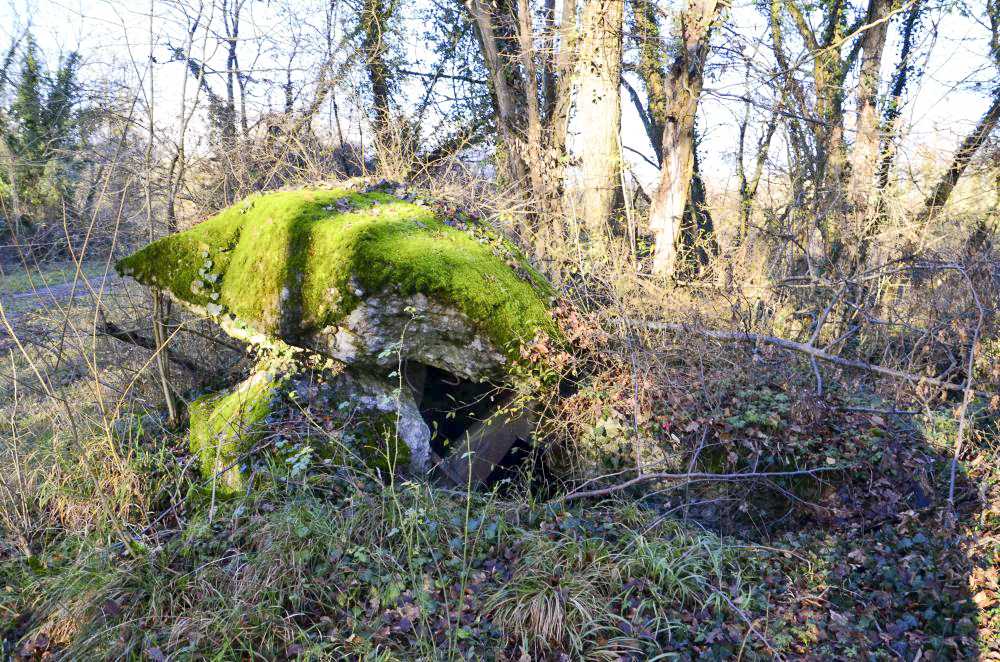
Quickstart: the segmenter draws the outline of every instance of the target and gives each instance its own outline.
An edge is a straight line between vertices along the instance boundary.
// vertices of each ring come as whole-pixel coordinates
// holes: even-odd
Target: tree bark
[[[875,184],[878,197],[876,213],[880,224],[884,213],[884,190],[888,187],[890,173],[895,155],[895,139],[899,131],[899,118],[901,114],[902,95],[908,83],[910,68],[910,56],[914,39],[914,33],[922,6],[918,1],[909,10],[903,30],[901,52],[887,100],[887,104],[884,115],[884,126],[881,135],[879,164]]]
[[[802,154],[812,161],[810,174],[814,189],[813,204],[809,217],[814,219],[829,251],[831,262],[838,262],[843,253],[845,238],[849,235],[847,224],[848,153],[844,133],[843,105],[845,80],[861,48],[861,39],[857,40],[847,55],[842,55],[844,34],[854,34],[865,25],[865,17],[860,18],[855,25],[848,26],[844,19],[847,6],[844,0],[833,0],[823,8],[821,29],[814,30],[802,6],[795,0],[772,0],[772,26],[780,24],[781,9],[787,11],[807,50],[811,53],[814,102],[793,84],[793,96],[799,105],[798,114],[804,118],[812,145],[811,155]],[[782,63],[776,40],[776,55],[782,68],[786,68],[787,62]],[[794,72],[786,69],[790,83]]]
[[[980,120],[973,132],[968,135],[954,155],[951,165],[926,201],[921,216],[921,222],[929,219],[945,206],[955,186],[973,157],[1000,120],[1000,85],[995,89],[991,106]]]
[[[563,233],[560,219],[564,156],[572,88],[571,76],[576,22],[576,0],[563,0],[562,23],[559,30],[559,54],[540,53],[535,45],[529,0],[502,0],[493,4],[482,0],[464,0],[464,5],[475,28],[485,66],[489,74],[489,82],[508,183],[519,187],[526,192],[528,218],[534,232],[536,258],[543,261],[554,238]]]
[[[465,6],[475,27],[485,65],[489,74],[493,105],[496,112],[496,120],[501,140],[507,148],[505,163],[508,178],[513,183],[524,183],[528,178],[528,169],[521,152],[524,137],[517,135],[523,123],[518,116],[517,100],[523,90],[518,71],[507,66],[506,59],[501,52],[501,43],[493,13],[481,0],[465,0]]]
[[[235,96],[236,88],[235,79],[238,74],[238,59],[237,55],[238,33],[239,28],[238,21],[239,8],[235,3],[230,9],[229,0],[223,0],[222,11],[224,28],[227,45],[226,99],[221,120],[222,127],[222,138],[231,140],[236,134],[236,109]]]
[[[690,268],[693,276],[696,267],[702,267],[707,265],[712,255],[717,255],[719,250],[714,231],[714,224],[711,213],[707,205],[707,199],[703,181],[701,177],[697,153],[697,139],[695,139],[692,155],[693,167],[688,201],[680,234],[679,243],[681,247],[681,268],[677,271],[686,271]]]
[[[394,83],[389,65],[387,61],[388,45],[386,38],[395,4],[384,0],[365,0],[361,13],[360,22],[362,37],[362,48],[365,58],[368,77],[371,84],[372,98],[372,122],[377,150],[386,149],[392,142],[390,134],[391,128],[391,106]]]
[[[720,8],[720,0],[691,0],[681,17],[681,41],[679,54],[673,60],[667,82],[665,123],[663,128],[660,185],[651,203],[650,226],[655,236],[653,271],[658,276],[672,277],[676,271],[678,243],[694,167],[694,135],[695,115],[703,81],[703,72],[709,48],[710,30]]]
[[[666,117],[667,98],[664,59],[664,50],[655,8],[651,0],[631,0],[635,24],[635,33],[639,43],[638,72],[646,87],[647,109],[636,108],[644,117],[647,134],[654,151],[658,164],[662,162],[662,138]]]
[[[745,116],[740,126],[736,163],[740,194],[740,224],[736,238],[736,245],[741,244],[748,237],[753,204],[768,156],[769,147],[776,129],[782,108],[783,103],[779,102],[772,112],[765,130],[758,142],[757,153],[753,171],[748,178],[744,162],[746,147],[746,133],[750,118],[750,106],[748,102]]]
[[[878,166],[880,137],[876,105],[878,85],[883,53],[888,31],[888,18],[891,7],[891,0],[870,0],[866,17],[867,27],[861,39],[862,61],[856,92],[858,111],[856,138],[850,157],[850,181],[848,192],[850,225],[847,251],[849,255],[847,273],[853,273],[862,266],[867,259],[868,247],[876,225],[876,171]]]
[[[856,92],[858,108],[858,116],[856,138],[851,154],[851,181],[849,189],[853,220],[853,230],[859,238],[859,249],[868,233],[867,221],[871,216],[874,186],[874,178],[878,156],[879,136],[876,103],[880,68],[888,31],[887,17],[890,9],[890,0],[870,0],[866,20],[868,27],[862,37],[862,63]]]
[[[620,85],[622,58],[622,31],[625,0],[588,0],[584,10],[578,72],[580,87],[577,98],[579,126],[581,131],[580,152],[583,181],[583,210],[584,218],[592,236],[598,236],[621,201],[621,160],[619,135],[621,120],[621,106]]]

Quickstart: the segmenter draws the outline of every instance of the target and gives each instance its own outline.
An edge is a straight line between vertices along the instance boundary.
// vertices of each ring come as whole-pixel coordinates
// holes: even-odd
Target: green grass
[[[3,405],[4,420],[16,421],[0,435],[0,460],[7,469],[0,481],[0,640],[4,655],[58,655],[66,659],[150,659],[162,654],[176,660],[277,658],[316,659],[498,659],[504,656],[578,654],[590,659],[606,659],[611,652],[655,651],[690,634],[679,609],[714,610],[712,595],[745,572],[716,537],[672,526],[645,533],[654,516],[625,502],[583,506],[573,511],[549,508],[516,491],[502,499],[492,494],[463,496],[342,463],[327,464],[321,454],[292,471],[279,453],[272,464],[256,468],[248,490],[224,500],[206,497],[208,483],[187,451],[186,430],[165,431],[156,410],[136,407],[141,386],[156,394],[155,376],[139,377],[135,392],[123,395],[101,383],[128,384],[147,356],[129,369],[117,345],[92,354],[85,326],[80,337],[70,335],[67,347],[81,346],[65,356],[63,370],[51,384],[56,400],[26,387]],[[328,432],[278,429],[288,451]],[[534,621],[515,618],[521,603],[536,605]],[[18,376],[33,375],[25,357],[14,356]],[[546,582],[546,568],[563,570],[556,586]],[[46,350],[29,345],[36,366]],[[93,399],[94,388],[102,388],[103,402]]]
[[[185,510],[183,530],[129,549],[107,544],[103,535],[69,535],[54,541],[33,567],[11,558],[0,564],[7,592],[4,603],[21,607],[4,616],[12,621],[23,609],[34,615],[21,644],[44,632],[51,648],[72,659],[142,659],[154,648],[177,659],[231,659],[262,655],[270,660],[294,652],[302,659],[356,658],[369,659],[498,659],[503,651],[528,650],[533,657],[567,652],[574,659],[612,659],[624,653],[650,655],[684,630],[674,615],[679,608],[707,603],[716,582],[731,584],[737,565],[715,538],[671,526],[653,541],[637,533],[635,517],[615,504],[585,513],[555,512],[520,501],[502,501],[487,495],[473,495],[472,502],[422,485],[366,483],[360,490],[334,477],[315,475],[308,485],[292,489],[277,482],[218,505],[217,510]]]

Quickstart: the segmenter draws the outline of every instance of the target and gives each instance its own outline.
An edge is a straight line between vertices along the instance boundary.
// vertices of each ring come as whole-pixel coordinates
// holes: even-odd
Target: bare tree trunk
[[[176,402],[170,385],[169,366],[166,356],[165,339],[165,313],[162,294],[154,289],[152,293],[153,312],[152,311],[156,366],[168,413],[168,427],[175,428],[179,423],[179,416]],[[145,169],[144,188],[147,226],[150,242],[155,238],[152,205],[152,155],[155,136],[154,129],[154,68],[153,48],[155,41],[154,21],[155,9],[155,0],[150,0],[150,23],[149,27],[150,49],[148,67],[149,93],[148,100],[148,140],[145,152]]]
[[[686,267],[707,266],[711,255],[718,255],[719,249],[714,232],[714,224],[711,213],[707,205],[707,199],[703,181],[700,175],[697,153],[697,139],[695,139],[692,155],[693,167],[688,201],[679,239],[681,263]],[[691,272],[696,274],[696,269],[692,268]],[[679,264],[678,272],[682,271]]]
[[[973,157],[1000,120],[1000,85],[994,92],[992,104],[981,119],[972,133],[967,136],[953,157],[952,163],[926,201],[921,216],[921,220],[926,220],[930,218],[939,210],[945,206],[956,184]]]
[[[543,25],[543,40],[545,51],[543,55],[542,84],[543,111],[547,116],[551,114],[556,98],[556,86],[557,78],[556,71],[557,33],[555,19],[555,0],[544,0]]]
[[[710,29],[716,18],[720,5],[719,0],[691,0],[681,17],[681,38],[680,51],[672,63],[666,91],[666,113],[662,142],[662,157],[659,187],[652,201],[650,213],[650,225],[655,237],[653,273],[662,276],[673,277],[677,264],[677,245],[680,234],[694,167],[694,128],[697,106],[703,82],[703,71],[709,48]]]
[[[647,135],[653,148],[658,164],[662,161],[662,138],[666,117],[667,98],[664,59],[664,50],[655,8],[651,0],[631,0],[635,24],[636,37],[639,41],[639,51],[638,72],[646,87],[647,109],[636,108],[644,118]]]
[[[876,103],[878,84],[883,52],[888,32],[888,15],[891,7],[890,0],[870,0],[866,20],[868,27],[863,34],[861,47],[863,52],[860,75],[857,88],[858,118],[856,140],[851,153],[851,172],[849,192],[853,220],[851,229],[854,234],[850,269],[851,273],[863,264],[866,258],[868,238],[873,218],[875,179],[878,157],[879,136]]]
[[[517,0],[517,13],[519,56],[523,70],[523,84],[522,97],[525,108],[525,132],[526,141],[524,153],[533,190],[542,196],[540,211],[545,212],[548,205],[543,152],[543,121],[537,93],[537,73],[531,10],[529,0]]]
[[[916,2],[909,11],[903,28],[901,52],[887,100],[879,151],[879,163],[875,178],[876,196],[876,220],[873,233],[877,232],[883,222],[885,214],[885,205],[884,192],[888,185],[895,154],[895,141],[899,131],[899,118],[901,114],[902,95],[908,83],[910,67],[910,56],[914,39],[914,31],[922,7],[921,2]]]
[[[387,60],[388,48],[386,37],[395,3],[382,0],[365,0],[360,19],[362,38],[362,48],[366,61],[366,67],[372,90],[373,113],[372,122],[375,136],[376,152],[389,148],[391,142],[391,109],[393,85],[392,73]],[[381,163],[386,155],[382,155],[379,159]]]
[[[841,57],[841,40],[845,27],[842,20],[845,0],[833,0],[823,18],[825,22],[818,36],[794,0],[783,0],[785,5],[805,45],[812,54],[816,122],[810,124],[815,137],[816,148],[818,184],[821,204],[837,204],[836,200],[843,192],[843,177],[847,163],[843,116],[844,80],[850,67]],[[808,108],[802,107],[801,114],[808,115]]]
[[[560,218],[564,152],[572,88],[572,36],[575,25],[575,0],[564,0],[562,24],[559,31],[560,46],[558,56],[537,52],[532,31],[531,9],[528,0],[506,0],[489,4],[481,0],[464,0],[464,5],[475,27],[485,65],[488,71],[496,123],[503,150],[505,174],[510,183],[520,185],[527,194],[528,221],[534,231],[536,257],[543,262],[554,237],[562,234]],[[553,95],[539,98],[539,87]],[[539,61],[542,67],[542,76],[538,72]]]
[[[234,76],[239,93],[240,109],[239,118],[242,135],[246,137],[248,130],[248,124],[246,112],[246,100],[245,77],[240,69],[237,47],[239,35],[240,16],[245,0],[231,0],[232,4],[228,20],[231,32],[228,36],[230,42],[228,58],[228,75]],[[233,112],[235,116],[235,103]]]
[[[748,176],[744,165],[746,134],[750,117],[750,106],[748,102],[745,116],[740,126],[736,165],[740,191],[740,225],[737,233],[736,244],[740,244],[748,237],[753,203],[767,160],[769,147],[776,129],[783,105],[780,101],[772,112],[764,133],[760,138],[757,147],[757,153],[753,172]]]
[[[221,124],[222,124],[222,137],[231,141],[236,136],[236,107],[235,98],[236,88],[235,79],[238,67],[237,48],[239,27],[235,20],[231,20],[238,10],[235,5],[230,9],[229,0],[223,0],[222,11],[225,39],[227,43],[226,97]]]
[[[545,116],[545,146],[549,177],[550,212],[547,231],[553,239],[562,239],[565,230],[562,217],[561,200],[567,137],[573,88],[572,72],[577,52],[577,0],[563,0],[561,22],[559,28],[559,46],[557,54],[550,54],[550,60],[554,60],[554,73],[553,98],[546,99]]]
[[[200,48],[203,64],[208,51],[207,44],[209,29],[214,13],[214,4],[211,11],[206,18],[203,4],[199,4],[196,16],[186,16],[189,25],[184,54],[186,69],[191,70],[193,66],[198,73],[197,82],[190,111],[187,107],[187,74],[182,79],[180,104],[181,118],[178,134],[177,145],[168,170],[166,219],[168,234],[177,230],[177,217],[176,202],[185,180],[187,162],[186,151],[186,136],[188,127],[197,109],[200,93],[205,85],[205,65],[195,66],[192,56],[196,35],[202,20],[206,21]]]
[[[860,38],[846,57],[841,54],[844,35],[856,32],[865,25],[863,16],[854,26],[847,25],[844,19],[847,3],[843,0],[834,0],[824,5],[819,29],[813,30],[810,18],[794,0],[772,0],[772,30],[778,25],[781,8],[786,9],[811,56],[815,102],[811,103],[789,73],[789,79],[798,108],[798,114],[807,119],[806,125],[813,142],[811,176],[814,186],[813,208],[808,216],[818,221],[818,228],[829,251],[832,263],[838,262],[842,254],[846,235],[848,154],[844,133],[843,103],[845,79],[862,47]],[[780,68],[788,64],[779,57]]]
[[[581,132],[580,153],[583,178],[583,207],[584,219],[592,235],[596,237],[621,201],[621,156],[619,148],[619,134],[621,119],[620,83],[622,60],[622,31],[625,0],[588,0],[583,13],[583,32],[578,63],[579,90],[577,98],[579,124]]]
[[[500,51],[500,41],[498,37],[493,14],[480,0],[465,0],[465,6],[475,26],[485,64],[490,76],[491,89],[494,106],[497,112],[496,119],[502,142],[509,148],[506,160],[507,177],[513,182],[522,182],[528,179],[527,167],[517,145],[524,139],[518,136],[518,130],[522,123],[517,116],[516,100],[521,87],[516,72],[510,72],[506,62]]]

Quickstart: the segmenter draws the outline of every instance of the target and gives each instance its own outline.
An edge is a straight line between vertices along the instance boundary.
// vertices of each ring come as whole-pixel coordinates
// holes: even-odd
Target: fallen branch
[[[114,323],[104,320],[102,324],[97,328],[98,332],[121,341],[152,351],[157,351],[156,343],[152,340],[144,337],[134,332],[120,328]],[[196,363],[185,357],[179,356],[175,353],[167,351],[166,354],[169,359],[179,365],[196,374],[204,371],[204,369]]]
[[[657,322],[640,320],[628,320],[633,324],[653,330],[668,331],[679,333],[691,333],[718,340],[735,341],[743,341],[768,344],[790,350],[804,353],[815,359],[847,367],[866,371],[908,381],[928,384],[947,390],[965,392],[966,386],[927,376],[920,375],[861,361],[842,358],[809,344],[767,335],[736,331],[703,329],[682,324]]]
[[[570,492],[553,500],[552,503],[561,503],[579,499],[601,497],[649,482],[672,480],[685,481],[706,480],[731,481],[812,475],[823,472],[841,471],[850,467],[844,466],[832,466],[797,470],[766,472],[724,473],[691,472],[677,473],[656,472],[641,475],[625,482],[603,488],[577,492]]]

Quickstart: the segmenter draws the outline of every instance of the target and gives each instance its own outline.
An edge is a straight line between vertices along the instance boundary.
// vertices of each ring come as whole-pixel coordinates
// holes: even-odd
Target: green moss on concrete
[[[266,333],[295,344],[296,338],[338,323],[359,303],[358,289],[369,295],[394,287],[404,295],[421,292],[455,307],[470,317],[495,344],[516,358],[519,345],[531,339],[537,331],[556,332],[547,309],[551,288],[508,243],[487,233],[462,231],[441,221],[428,209],[381,193],[361,193],[344,190],[302,190],[269,194],[250,199],[212,217],[189,230],[155,242],[117,263],[118,270],[148,285],[166,289],[183,301],[207,308],[211,313],[228,312]]]
[[[360,416],[352,413],[335,419],[337,425],[349,430],[335,442],[324,436],[308,437],[302,442],[316,449],[316,454],[320,461],[328,460],[333,466],[356,466],[359,460],[365,467],[390,472],[410,466],[411,451],[395,432],[396,416],[395,412],[366,412]]]
[[[209,480],[225,469],[216,479],[216,492],[225,495],[241,491],[244,486],[239,465],[231,466],[245,453],[251,449],[261,433],[259,424],[270,412],[280,378],[275,372],[266,368],[258,368],[249,378],[230,390],[201,397],[193,402],[189,408],[190,418],[189,440],[191,451],[199,458],[202,475]]]
[[[404,468],[409,465],[411,457],[411,451],[396,433],[397,416],[395,412],[389,412],[377,414],[373,412],[356,426],[353,432],[358,441],[362,457],[369,468],[374,468],[392,472],[399,468]]]

